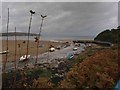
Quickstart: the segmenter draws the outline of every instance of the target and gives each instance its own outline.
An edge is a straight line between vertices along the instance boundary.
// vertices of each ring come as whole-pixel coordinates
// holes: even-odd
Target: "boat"
[[[30,55],[23,55],[25,56],[21,56],[19,61],[22,62],[20,61],[25,61],[29,59],[30,57]]]
[[[4,51],[0,52],[0,54],[6,54],[10,52],[8,51]]]

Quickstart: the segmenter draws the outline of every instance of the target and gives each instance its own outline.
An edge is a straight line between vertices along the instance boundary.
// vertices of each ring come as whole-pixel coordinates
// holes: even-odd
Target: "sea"
[[[41,35],[40,40],[48,41],[51,40],[55,40],[59,41],[60,40],[93,40],[94,38],[94,36],[63,36],[65,37],[61,36],[62,37],[58,36],[60,37],[56,36],[58,37],[48,36],[42,36]],[[17,40],[27,40],[28,38],[28,36],[16,36]],[[7,40],[7,37],[5,36],[0,36],[0,40]],[[8,40],[15,40],[15,36],[10,36],[9,35]],[[31,36],[30,35],[29,40],[34,40],[35,36]]]

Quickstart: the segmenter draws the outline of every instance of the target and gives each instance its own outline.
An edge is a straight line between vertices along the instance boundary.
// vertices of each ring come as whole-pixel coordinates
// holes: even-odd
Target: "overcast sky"
[[[24,3],[20,2],[3,2],[2,5],[2,31],[5,32],[6,32],[7,13],[7,8],[10,8],[10,18],[9,31],[14,31],[14,27],[16,26],[17,27],[17,31],[26,32],[28,32],[28,28],[30,16],[29,10],[35,10],[36,14],[34,15],[33,16],[31,30],[32,33],[39,33],[39,29],[41,20],[40,14],[47,15],[47,17],[44,21],[42,31],[42,35],[61,36],[95,36],[102,31],[108,29],[116,28],[118,25],[118,3],[116,2],[55,2],[33,2],[28,2]]]
[[[120,0],[0,0],[3,2],[118,2]]]

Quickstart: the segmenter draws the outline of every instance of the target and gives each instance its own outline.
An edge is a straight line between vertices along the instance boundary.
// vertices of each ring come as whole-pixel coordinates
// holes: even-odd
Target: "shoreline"
[[[76,40],[94,40],[94,36],[54,36],[56,37],[50,36],[41,36],[40,40],[47,41],[53,40],[58,41],[62,41],[69,40],[67,41],[73,40],[71,41]],[[26,36],[16,36],[18,40],[27,40],[28,37]],[[0,40],[6,40],[7,37],[5,36],[0,36]],[[8,39],[10,40],[14,40],[15,38],[15,36],[9,36]],[[33,38],[37,36],[30,36],[30,40],[34,41],[33,40],[35,39]]]

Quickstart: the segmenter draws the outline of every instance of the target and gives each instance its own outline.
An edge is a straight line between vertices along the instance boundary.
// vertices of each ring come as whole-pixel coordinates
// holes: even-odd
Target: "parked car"
[[[57,46],[56,49],[60,50],[61,48],[61,46]]]
[[[67,59],[69,60],[73,58],[74,57],[74,53],[70,52],[68,52],[67,55]]]
[[[79,48],[74,47],[76,48],[73,48],[73,51],[75,51]]]
[[[52,46],[49,50],[50,52],[54,52],[55,50],[54,46],[53,48]]]

